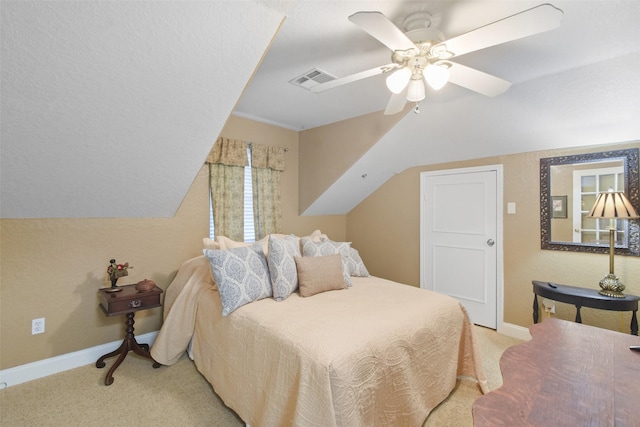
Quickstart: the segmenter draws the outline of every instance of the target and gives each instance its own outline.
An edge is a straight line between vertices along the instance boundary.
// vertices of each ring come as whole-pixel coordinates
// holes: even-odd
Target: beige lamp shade
[[[630,202],[623,192],[601,192],[598,196],[593,206],[588,215],[588,217],[599,218],[606,218],[611,219],[615,218],[622,219],[629,219],[640,218]]]
[[[611,220],[611,226],[609,230],[609,274],[602,279],[599,284],[602,289],[598,292],[605,296],[616,298],[624,298],[623,290],[626,289],[624,285],[614,273],[614,252],[616,230],[615,229],[615,219],[635,219],[639,216],[623,192],[616,192],[610,191],[599,194],[594,204],[587,217],[609,219]]]

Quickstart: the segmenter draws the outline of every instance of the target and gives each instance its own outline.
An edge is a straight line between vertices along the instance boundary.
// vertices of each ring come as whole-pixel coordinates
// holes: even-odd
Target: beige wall
[[[113,219],[0,219],[1,240],[0,251],[0,370],[122,339],[124,326],[122,315],[107,319],[98,309],[97,289],[108,285],[105,271],[110,257],[134,265],[128,277],[120,280],[119,284],[134,283],[145,278],[153,280],[165,290],[182,262],[201,253],[201,239],[209,233],[207,168],[202,166],[174,218]],[[539,161],[541,157],[634,147],[640,144],[619,144],[581,149],[536,152],[410,169],[392,178],[347,215],[302,217],[298,215],[299,133],[231,116],[222,132],[223,136],[288,148],[286,170],[283,175],[283,232],[303,235],[319,228],[335,240],[349,240],[358,249],[371,273],[419,287],[419,172],[493,164],[504,164],[504,202],[517,202],[517,215],[504,215],[504,245],[505,321],[522,326],[531,325],[531,280],[537,279],[597,288],[597,283],[608,271],[608,256],[539,250]],[[616,272],[626,284],[628,293],[640,294],[640,258],[617,256]],[[583,322],[626,332],[630,315],[583,309]],[[136,334],[157,330],[161,322],[161,310],[155,309],[136,314]],[[31,318],[46,317],[46,334],[31,336]],[[573,319],[574,308],[557,303],[558,318]],[[325,164],[319,157],[315,163],[308,159],[307,168]]]
[[[302,213],[316,200],[365,153],[383,137],[408,111],[412,110],[412,106],[408,103],[403,112],[395,115],[384,115],[382,111],[373,113],[300,132],[300,145],[299,162],[300,166],[299,181],[299,195],[300,203],[299,212]]]
[[[110,258],[115,258],[119,263],[128,262],[135,268],[129,270],[129,276],[119,279],[118,284],[135,283],[145,278],[152,279],[162,288],[166,287],[183,261],[197,255],[208,230],[207,171],[203,168],[197,176],[176,215],[172,218],[118,219],[5,219],[0,222],[2,230],[0,284],[0,358],[0,368],[4,369],[124,338],[124,316],[106,318],[98,308],[97,290],[108,285],[106,270]],[[135,331],[139,334],[156,330],[160,327],[161,309],[152,309],[135,315]],[[46,333],[31,336],[31,320],[40,317],[46,318]]]
[[[504,168],[504,321],[528,328],[532,323],[532,280],[550,281],[598,289],[598,281],[608,273],[608,255],[569,253],[540,250],[539,186],[539,158],[636,147],[640,144],[617,144],[579,149],[545,151],[487,158],[469,161],[412,168],[395,176],[360,204],[347,215],[347,238],[360,253],[365,263],[372,274],[416,286],[420,286],[419,213],[419,174],[424,171],[441,170],[496,164],[502,164]],[[582,309],[583,323],[628,332],[631,313],[619,313],[588,309]],[[640,295],[640,258],[616,256],[615,270],[627,287],[626,293]],[[557,317],[573,321],[576,308],[560,303],[556,303]],[[517,214],[507,215],[506,202],[516,202]]]
[[[202,166],[174,218],[111,219],[0,219],[1,238],[0,251],[0,370],[122,339],[124,335],[124,316],[105,317],[98,308],[97,290],[108,285],[106,270],[110,258],[133,265],[128,277],[119,280],[119,284],[135,283],[146,278],[154,280],[161,288],[166,289],[183,261],[201,254],[202,238],[209,234],[209,206],[207,168]],[[227,137],[286,147],[286,170],[282,175],[284,232],[305,235],[318,228],[339,241],[346,237],[346,215],[305,217],[298,217],[298,133],[271,126],[232,117],[220,134]],[[154,309],[136,313],[135,334],[142,334],[159,329],[161,322],[161,309]],[[31,336],[31,319],[46,317],[46,333]]]

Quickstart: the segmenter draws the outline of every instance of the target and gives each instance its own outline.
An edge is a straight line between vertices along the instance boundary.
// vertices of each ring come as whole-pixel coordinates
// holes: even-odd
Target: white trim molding
[[[0,371],[0,389],[2,389],[19,384],[48,376],[54,374],[86,365],[93,364],[103,355],[117,348],[123,341],[119,340],[86,349],[77,351],[11,368]],[[159,331],[155,331],[135,337],[139,343],[147,343],[152,346]]]
[[[529,341],[532,338],[528,328],[527,328],[513,324],[503,322],[498,325],[497,333],[504,335],[525,341]]]

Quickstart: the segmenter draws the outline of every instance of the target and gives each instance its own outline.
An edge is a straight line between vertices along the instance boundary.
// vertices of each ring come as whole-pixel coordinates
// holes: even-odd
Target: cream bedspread
[[[212,283],[208,262],[205,257],[198,257],[185,263],[166,292],[164,323],[151,350],[154,360],[166,365],[174,364],[185,350],[191,337],[196,366],[227,405],[251,426],[420,426],[433,408],[449,395],[460,375],[477,380],[482,391],[487,392],[486,381],[468,317],[457,301],[447,296],[378,278],[352,278],[353,286],[345,290],[325,292],[304,299],[295,293],[281,303],[268,298],[247,305],[222,318],[219,295]]]

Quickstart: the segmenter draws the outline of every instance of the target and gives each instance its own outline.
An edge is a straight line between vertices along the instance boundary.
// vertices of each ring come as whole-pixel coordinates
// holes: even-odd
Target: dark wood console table
[[[637,426],[640,419],[640,406],[637,401],[640,394],[640,353],[628,349],[632,345],[640,345],[640,338],[631,335],[552,318],[530,327],[533,340],[507,348],[500,361],[503,378],[503,386],[475,400],[473,407],[473,418],[475,427],[510,426],[615,426],[626,427]]]
[[[153,368],[159,368],[161,365],[153,360],[149,352],[149,344],[139,344],[136,340],[134,334],[134,316],[136,311],[149,309],[161,306],[160,296],[163,292],[161,288],[155,287],[149,291],[141,292],[135,289],[135,285],[126,285],[116,288],[118,289],[115,293],[113,288],[104,288],[99,290],[100,308],[107,317],[124,314],[126,315],[126,332],[124,340],[117,349],[100,357],[96,362],[95,366],[98,368],[105,368],[105,359],[118,355],[119,357],[109,370],[105,379],[105,385],[109,386],[114,382],[113,374],[126,357],[130,350],[137,354],[153,361]]]
[[[620,311],[632,311],[632,315],[630,327],[632,335],[638,335],[638,325],[637,316],[639,296],[631,295],[627,295],[623,298],[616,298],[600,295],[596,289],[591,289],[571,286],[539,281],[532,281],[534,294],[533,309],[533,317],[534,323],[538,323],[539,309],[537,298],[538,295],[542,297],[556,301],[576,305],[576,315],[575,322],[582,323],[581,315],[580,311],[581,307],[587,307],[605,310]]]

